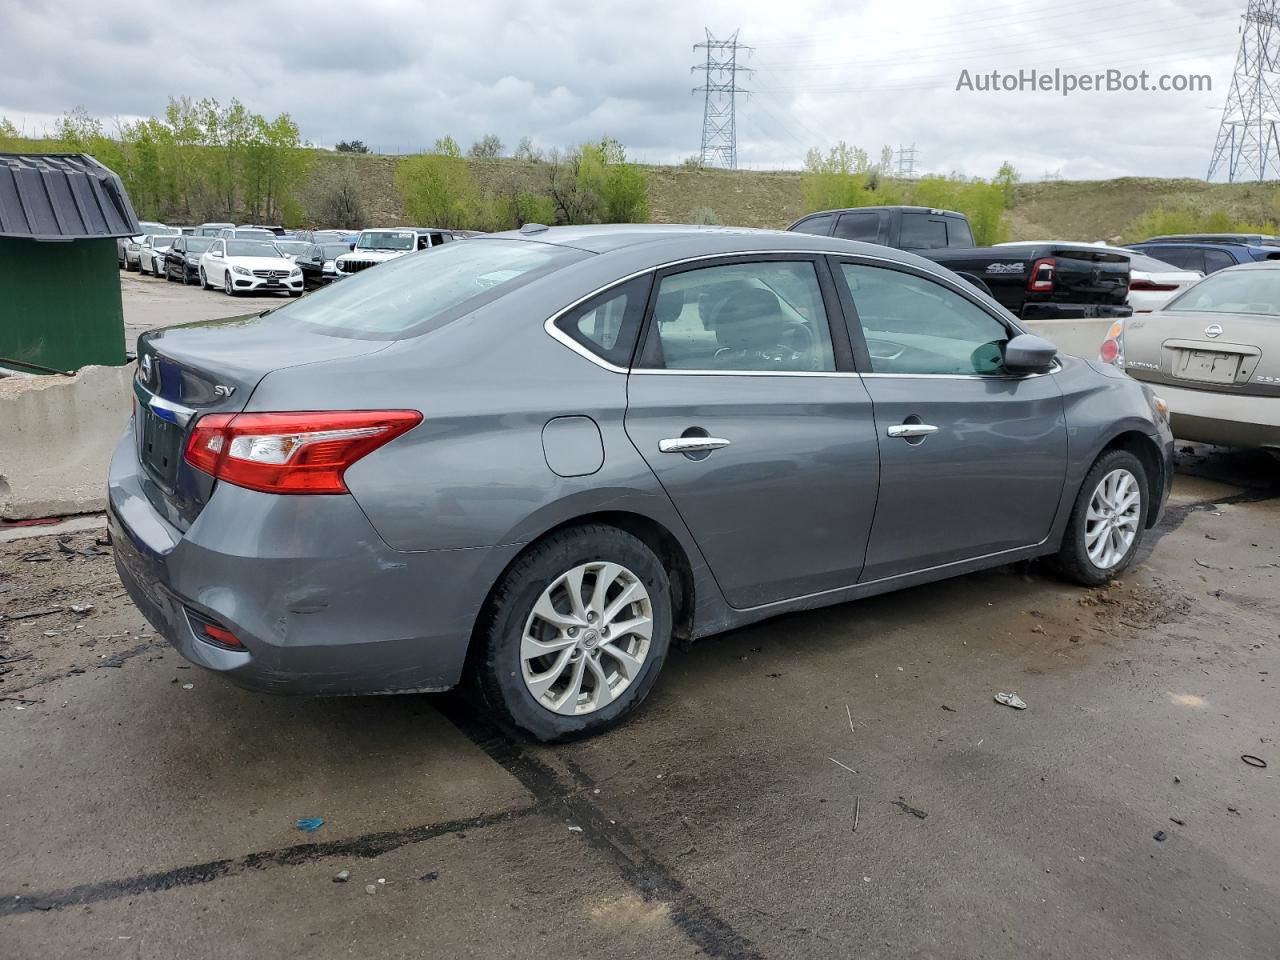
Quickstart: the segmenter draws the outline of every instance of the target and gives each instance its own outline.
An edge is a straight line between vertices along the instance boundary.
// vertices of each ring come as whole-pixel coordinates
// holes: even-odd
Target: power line
[[[1276,74],[1280,19],[1277,13],[1277,0],[1249,0],[1241,25],[1241,40],[1234,71],[1206,179],[1210,179],[1225,165],[1228,181],[1249,180],[1265,181],[1270,171],[1272,178],[1280,177],[1280,137],[1277,133],[1277,123],[1280,119],[1280,104],[1272,84]]]
[[[901,178],[914,178],[916,173],[917,149],[913,143],[909,148],[899,145],[896,154],[896,175]]]
[[[739,31],[735,30],[728,40],[716,40],[707,28],[705,42],[693,45],[694,50],[705,50],[705,62],[691,67],[691,71],[704,70],[704,83],[692,91],[704,93],[704,113],[702,131],[700,161],[703,166],[721,166],[731,169],[737,168],[736,96],[749,92],[737,86],[737,73],[750,73],[751,69],[738,65],[738,52],[752,49],[738,42]]]

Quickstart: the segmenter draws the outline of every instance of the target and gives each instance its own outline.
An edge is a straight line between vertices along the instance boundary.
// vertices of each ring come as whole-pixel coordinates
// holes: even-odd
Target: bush
[[[699,225],[721,225],[721,220],[713,209],[709,207],[704,206],[693,209],[689,216],[689,223]]]
[[[324,173],[317,180],[309,206],[310,220],[321,225],[354,229],[366,226],[368,219],[366,209],[358,189],[358,180],[352,168],[344,162],[341,167]]]
[[[398,165],[393,178],[410,218],[418,225],[446,228],[475,228],[485,219],[484,199],[466,161],[456,156],[434,153],[406,157]]]
[[[1233,219],[1225,210],[1198,211],[1188,207],[1175,207],[1167,210],[1163,205],[1159,205],[1140,216],[1126,227],[1122,235],[1123,242],[1140,242],[1153,236],[1188,233],[1250,233],[1273,234],[1280,233],[1280,227],[1274,219],[1261,218],[1256,222],[1240,219]]]

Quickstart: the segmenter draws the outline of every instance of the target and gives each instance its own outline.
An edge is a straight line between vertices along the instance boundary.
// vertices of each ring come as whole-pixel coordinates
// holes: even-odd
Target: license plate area
[[[170,490],[174,488],[181,456],[184,432],[182,428],[157,416],[153,411],[147,409],[142,412],[142,427],[139,448],[139,458],[152,476]]]
[[[1235,381],[1242,354],[1199,350],[1182,350],[1173,370],[1174,375],[1179,378],[1205,383],[1229,384]]]

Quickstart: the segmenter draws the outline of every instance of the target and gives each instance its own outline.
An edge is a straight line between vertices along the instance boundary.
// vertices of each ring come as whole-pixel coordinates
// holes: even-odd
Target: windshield
[[[416,241],[416,235],[410,231],[367,231],[360,234],[357,244],[357,249],[406,251],[415,249]]]
[[[274,244],[263,241],[249,240],[227,240],[226,245],[227,256],[264,257],[276,257],[280,255]]]
[[[1237,271],[1225,271],[1213,274],[1165,306],[1164,310],[1179,312],[1201,312],[1280,315],[1280,269],[1250,269]]]
[[[215,238],[209,237],[193,237],[187,237],[186,248],[187,252],[192,253],[204,253],[212,244]]]
[[[269,241],[274,240],[274,235],[269,231],[254,228],[236,229],[233,236],[238,239],[256,239],[260,238]]]
[[[325,243],[322,248],[324,259],[328,260],[335,259],[339,256],[350,251],[349,245],[345,243]]]
[[[166,249],[171,246],[176,238],[176,235],[155,235],[150,238],[150,245],[155,249]]]
[[[399,339],[429,331],[492,301],[529,282],[588,256],[584,251],[540,243],[511,240],[480,240],[463,244],[450,244],[428,254],[396,258],[372,270],[362,271],[307,298],[273,312],[272,316],[314,325],[337,335],[368,339]]]
[[[275,245],[281,252],[289,254],[301,254],[307,251],[311,244],[301,241],[276,241]]]

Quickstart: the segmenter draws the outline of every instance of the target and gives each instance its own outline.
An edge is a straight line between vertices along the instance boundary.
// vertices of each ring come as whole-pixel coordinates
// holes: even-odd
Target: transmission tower
[[[704,110],[700,161],[703,166],[720,166],[732,169],[737,168],[736,95],[749,92],[738,86],[738,74],[749,74],[751,70],[738,64],[738,52],[752,49],[738,42],[738,30],[727,40],[717,40],[707,28],[705,41],[694,45],[694,51],[705,50],[705,62],[693,65],[691,71],[704,71],[704,84],[693,89],[693,93],[704,92]]]
[[[897,160],[896,175],[901,178],[911,178],[915,176],[915,168],[917,160],[917,150],[914,144],[909,147],[899,146],[896,154]]]
[[[1280,114],[1276,91],[1280,86],[1277,68],[1280,39],[1280,16],[1277,12],[1278,0],[1248,0],[1247,9],[1242,18],[1240,47],[1207,177],[1211,179],[1224,167],[1229,182],[1280,178],[1280,136],[1277,131]]]

